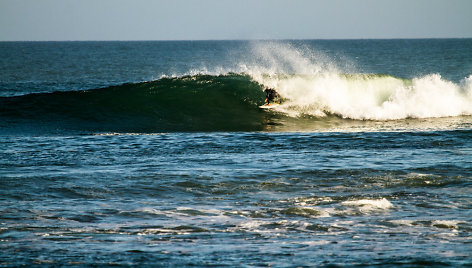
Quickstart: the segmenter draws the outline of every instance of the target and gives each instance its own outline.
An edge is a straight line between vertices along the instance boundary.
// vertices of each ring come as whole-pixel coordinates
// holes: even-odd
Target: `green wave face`
[[[0,115],[12,124],[35,125],[34,127],[68,129],[91,131],[159,132],[172,131],[251,131],[264,130],[264,113],[258,109],[258,105],[262,104],[264,100],[264,95],[261,85],[245,75],[229,74],[217,76],[204,75],[188,76],[176,78],[163,78],[156,81],[122,85],[99,89],[76,92],[60,92],[41,94],[35,94],[0,99],[1,106]]]

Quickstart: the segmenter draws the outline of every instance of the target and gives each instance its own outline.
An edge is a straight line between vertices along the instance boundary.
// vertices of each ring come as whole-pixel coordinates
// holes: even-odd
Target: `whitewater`
[[[258,63],[242,64],[244,71],[249,73],[253,78],[264,86],[276,89],[284,100],[284,104],[277,109],[293,117],[304,115],[321,116],[332,114],[345,118],[359,120],[393,120],[409,118],[429,118],[472,115],[472,75],[463,78],[458,84],[442,78],[440,74],[434,73],[408,79],[385,74],[355,73],[356,68],[352,62],[343,62],[340,67],[331,59],[322,53],[309,50],[305,47],[297,48],[285,44],[270,43],[266,44],[254,44],[252,50]],[[348,70],[352,73],[342,73],[342,70]]]
[[[472,77],[465,78],[462,84],[456,84],[441,78],[440,74],[434,74],[410,80],[380,74],[351,74],[324,73],[315,75],[295,75],[287,76],[269,75],[258,79],[262,84],[276,89],[284,100],[283,105],[279,106],[278,110],[294,117],[303,115],[322,116],[333,114],[345,118],[359,120],[393,120],[411,118],[429,118],[459,116],[472,114]]]

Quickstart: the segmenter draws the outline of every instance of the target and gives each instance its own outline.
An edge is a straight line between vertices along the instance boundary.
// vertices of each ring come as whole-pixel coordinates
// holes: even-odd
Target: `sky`
[[[230,0],[0,0],[0,41],[49,41],[72,40],[219,40],[252,39],[358,39],[381,38],[472,38],[472,0]]]

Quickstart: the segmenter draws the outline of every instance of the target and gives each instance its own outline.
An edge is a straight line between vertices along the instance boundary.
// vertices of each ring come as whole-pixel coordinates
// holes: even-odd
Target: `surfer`
[[[266,97],[265,101],[266,105],[270,105],[270,103],[275,102],[276,98],[280,97],[279,96],[278,94],[274,89],[270,88],[267,88],[263,91],[266,93]]]

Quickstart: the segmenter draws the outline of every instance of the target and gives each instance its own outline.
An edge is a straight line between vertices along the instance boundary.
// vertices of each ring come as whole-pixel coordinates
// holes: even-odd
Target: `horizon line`
[[[0,42],[172,42],[213,41],[313,41],[317,40],[322,41],[331,41],[354,40],[422,40],[445,39],[472,39],[472,37],[393,37],[391,38],[272,38],[250,39],[252,38],[244,39],[101,39],[69,39],[47,40],[0,40]]]

